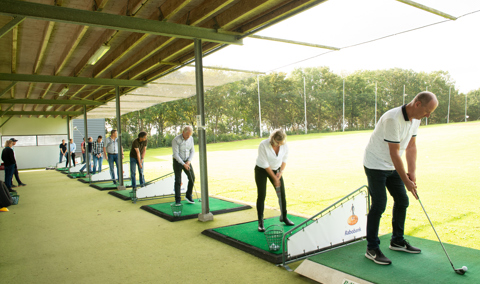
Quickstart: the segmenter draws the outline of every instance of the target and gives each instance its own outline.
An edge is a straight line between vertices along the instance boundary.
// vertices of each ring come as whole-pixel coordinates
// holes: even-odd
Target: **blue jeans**
[[[95,174],[97,172],[101,172],[102,170],[103,156],[101,155],[99,159],[96,155],[93,155],[93,172],[91,173]],[[97,162],[98,164],[98,171],[97,168]]]
[[[368,249],[374,249],[379,247],[380,241],[378,237],[379,226],[381,217],[386,208],[387,200],[386,187],[394,200],[392,219],[392,226],[393,230],[392,235],[392,241],[397,242],[403,241],[404,237],[404,228],[407,208],[409,205],[409,201],[404,184],[396,170],[379,170],[369,169],[365,167],[365,171],[368,181],[368,188],[371,199],[371,207],[367,219],[367,245]]]
[[[62,161],[63,156],[64,157],[62,153],[63,152],[60,152],[59,161],[60,164]]]
[[[130,156],[130,172],[132,184],[133,189],[134,188],[136,188],[136,167],[138,167],[139,175],[140,186],[142,187],[146,186],[145,185],[143,170],[143,162],[142,164],[142,168],[140,168],[140,165],[136,158],[131,158]]]
[[[84,166],[80,169],[80,172],[84,171],[86,168],[86,160],[84,160],[85,162]],[[92,164],[92,154],[89,154],[89,162],[91,166]],[[90,166],[90,173],[92,173],[92,169]]]
[[[108,154],[108,161],[111,178],[114,182],[115,184],[115,180],[118,180],[119,176],[119,154]],[[117,168],[117,178],[115,178],[114,166],[114,162],[116,164]],[[123,167],[122,169],[122,174],[123,172]]]
[[[5,183],[8,189],[12,189],[12,179],[14,174],[15,168],[15,164],[11,164],[13,165],[5,166],[4,165],[5,175]]]

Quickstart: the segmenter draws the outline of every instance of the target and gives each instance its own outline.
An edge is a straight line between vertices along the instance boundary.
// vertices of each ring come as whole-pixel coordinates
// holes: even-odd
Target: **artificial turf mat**
[[[108,192],[109,194],[114,196],[123,200],[131,200],[130,196],[130,192],[132,192],[132,190],[115,190],[117,191],[112,191]],[[172,195],[167,195],[157,197],[160,198],[165,198],[169,197],[174,196],[173,192]],[[146,197],[151,199],[156,197]],[[137,200],[142,200],[142,198],[141,198]],[[183,193],[182,196],[184,195]]]
[[[406,283],[480,283],[480,250],[473,249],[444,243],[446,249],[450,257],[456,268],[467,266],[469,271],[464,275],[459,275],[454,272],[439,242],[408,236],[405,237],[414,246],[419,247],[423,251],[419,254],[411,254],[403,252],[393,251],[388,249],[391,233],[380,237],[381,243],[380,247],[385,256],[392,260],[392,265],[379,265],[370,260],[365,257],[366,245],[365,241],[360,242],[333,250],[308,258],[311,261],[343,272],[374,283],[387,283],[391,284]]]
[[[186,200],[180,202],[183,204],[182,215],[178,217],[174,217],[171,208],[171,202],[155,204],[151,205],[145,205],[141,207],[141,209],[163,218],[171,222],[179,221],[189,219],[197,218],[198,214],[202,212],[201,203],[197,198],[195,204],[191,204],[185,201]],[[236,203],[215,198],[210,197],[209,202],[210,212],[215,215],[237,211],[249,209],[252,207],[250,206]]]
[[[123,200],[131,200],[130,195],[130,193],[133,191],[131,190],[119,190],[115,191],[111,191],[108,193]]]
[[[68,175],[67,176],[71,178],[82,178],[86,176],[88,174],[85,172],[79,172],[77,173],[71,173]]]
[[[271,252],[268,247],[264,232],[258,232],[258,220],[228,226],[205,230],[201,233],[203,234],[225,243],[246,252],[254,255],[260,258],[275,264],[278,264],[282,262],[282,245],[278,251]],[[279,216],[270,218],[264,220],[264,226],[267,230],[270,225],[279,225],[283,226],[284,233],[294,227],[290,226],[286,226],[283,222],[279,222]],[[305,218],[292,215],[288,215],[288,218],[296,224],[298,224],[306,220]]]
[[[112,190],[117,189],[118,184],[119,183],[115,184],[112,182],[102,182],[98,183],[90,184],[90,186],[99,190]],[[124,186],[128,188],[133,186],[131,180],[124,180]],[[137,180],[137,184],[140,184],[139,180],[138,182]]]

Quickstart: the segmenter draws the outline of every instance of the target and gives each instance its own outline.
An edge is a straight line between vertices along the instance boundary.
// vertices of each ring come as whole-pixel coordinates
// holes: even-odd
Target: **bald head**
[[[415,103],[419,101],[419,103],[420,101],[422,106],[426,106],[433,100],[437,105],[438,103],[438,99],[437,101],[436,95],[431,92],[425,91],[422,92],[418,93],[415,97],[413,101]]]
[[[421,119],[425,117],[429,118],[428,117],[434,112],[438,105],[438,101],[436,96],[433,92],[424,91],[417,94],[413,100],[407,106],[407,113],[409,118]]]

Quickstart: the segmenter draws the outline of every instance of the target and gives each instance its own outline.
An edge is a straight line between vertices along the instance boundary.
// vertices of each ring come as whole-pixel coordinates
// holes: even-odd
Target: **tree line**
[[[464,94],[455,89],[455,83],[447,71],[419,72],[397,68],[385,70],[362,70],[347,74],[335,74],[327,67],[295,69],[289,74],[278,72],[256,77],[252,77],[211,88],[205,92],[205,113],[207,136],[207,143],[245,139],[251,137],[258,137],[261,130],[265,137],[272,129],[283,128],[290,134],[305,133],[305,105],[306,111],[308,132],[322,132],[373,129],[375,125],[375,96],[377,101],[376,112],[377,121],[386,110],[410,102],[417,93],[427,90],[436,94],[439,102],[439,106],[425,123],[432,124],[447,123],[449,99],[450,103],[449,123],[465,121],[465,103],[469,120],[480,120],[480,89]],[[171,146],[171,140],[179,133],[184,125],[196,126],[196,95],[189,98],[167,102],[121,116],[123,145],[128,146],[139,132],[156,133],[148,139],[149,147]],[[236,80],[238,76],[229,72],[214,70],[204,72],[205,77],[214,78],[218,81],[229,81]],[[259,123],[259,91],[260,98],[262,130]],[[107,124],[116,126],[116,119],[107,119]],[[159,87],[158,92],[163,92]]]

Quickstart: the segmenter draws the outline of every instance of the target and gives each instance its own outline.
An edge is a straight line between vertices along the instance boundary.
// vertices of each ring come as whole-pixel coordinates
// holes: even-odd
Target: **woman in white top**
[[[256,161],[255,174],[255,179],[258,194],[257,201],[258,231],[263,232],[265,231],[263,219],[264,205],[266,195],[267,179],[268,178],[274,187],[278,196],[281,212],[280,221],[289,226],[295,225],[287,217],[285,190],[282,174],[286,166],[286,162],[288,157],[288,148],[286,144],[286,135],[281,128],[272,132],[269,139],[267,139],[261,142],[258,149],[258,156]]]

